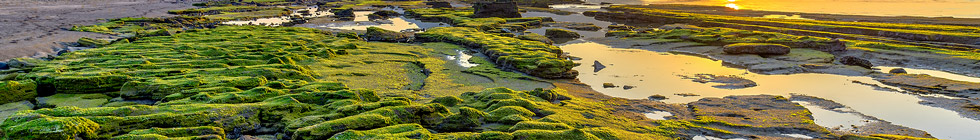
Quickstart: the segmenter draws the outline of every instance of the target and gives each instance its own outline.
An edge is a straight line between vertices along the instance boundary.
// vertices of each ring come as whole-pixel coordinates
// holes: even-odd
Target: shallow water
[[[743,69],[724,67],[721,62],[699,57],[632,49],[618,49],[602,44],[587,42],[569,44],[561,46],[564,51],[582,59],[575,62],[585,64],[574,68],[580,72],[578,79],[598,91],[611,96],[635,99],[644,99],[648,96],[657,94],[669,97],[663,102],[672,103],[686,103],[707,97],[722,97],[732,95],[756,95],[763,94],[789,96],[794,93],[818,97],[834,101],[849,107],[858,112],[900,125],[927,131],[937,138],[954,139],[964,139],[980,137],[980,133],[971,133],[980,131],[980,121],[964,118],[954,111],[917,104],[921,100],[917,96],[893,92],[877,90],[873,87],[852,83],[854,81],[883,85],[869,77],[848,76],[825,74],[762,75],[749,72]],[[691,75],[701,73],[723,75],[736,75],[756,82],[759,86],[742,89],[722,89],[714,88],[709,84],[703,84],[684,79],[677,75]],[[614,88],[603,88],[601,83],[613,83],[617,85],[631,85],[637,87],[632,89]],[[590,64],[594,61],[598,61],[608,66],[601,71],[593,73]],[[688,97],[673,95],[677,93],[692,93],[700,95]],[[823,117],[819,115],[814,115],[820,120],[835,119],[831,116]],[[807,107],[812,110],[817,108]]]
[[[297,16],[305,18],[312,18],[317,17],[330,16],[334,14],[326,10],[320,11],[316,5],[312,7],[308,7],[303,9],[294,10],[289,16],[285,16],[265,18],[261,18],[250,20],[246,20],[232,21],[222,22],[222,24],[239,25],[258,25],[279,26],[285,23],[292,22],[292,17]],[[307,12],[300,12],[305,11]]]
[[[645,117],[646,117],[653,120],[664,120],[668,119],[666,117],[674,115],[672,113],[664,111],[651,111],[653,112],[643,113]]]
[[[586,0],[590,3],[608,2],[620,4],[684,4],[738,7],[742,9],[795,12],[864,15],[889,16],[911,16],[944,17],[980,18],[980,1],[974,0],[869,0],[693,0],[695,1],[687,0]]]
[[[974,77],[947,72],[943,71],[923,69],[911,68],[903,68],[904,69],[910,74],[927,74],[931,76],[936,77],[954,80],[960,81],[975,82],[980,82],[980,77]],[[873,68],[877,68],[879,72],[886,73],[887,73],[891,70],[897,68],[901,68],[903,67],[891,67],[881,66],[877,66]]]
[[[478,66],[479,64],[472,63],[469,61],[473,56],[468,54],[461,50],[456,50],[457,54],[448,56],[447,57],[448,60],[453,61],[460,66],[467,68]]]
[[[825,109],[818,106],[812,105],[808,102],[802,101],[793,101],[803,106],[809,110],[814,118],[814,122],[818,125],[832,129],[843,131],[848,131],[853,129],[852,125],[855,126],[862,126],[867,124],[872,121],[867,119],[857,114],[849,113],[843,113]]]

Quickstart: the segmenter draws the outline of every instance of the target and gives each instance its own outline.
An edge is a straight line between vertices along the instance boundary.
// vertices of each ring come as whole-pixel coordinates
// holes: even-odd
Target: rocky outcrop
[[[42,62],[42,60],[31,58],[15,58],[8,61],[7,64],[10,68],[19,69],[30,68],[38,66],[39,65],[37,64]]]
[[[549,38],[555,39],[556,38],[578,38],[582,36],[580,35],[576,32],[568,30],[555,28],[550,28],[552,29],[547,29],[545,35],[546,36]]]
[[[718,122],[727,122],[727,125],[751,127],[754,129],[763,129],[772,132],[799,134],[805,135],[816,138],[826,138],[829,132],[824,128],[818,125],[813,122],[813,117],[808,113],[804,114],[800,112],[808,112],[806,108],[781,96],[763,95],[750,95],[746,96],[729,96],[722,98],[704,98],[688,104],[693,111],[696,118],[707,120],[714,120]]]
[[[790,47],[783,45],[779,44],[761,43],[737,43],[735,44],[730,44],[723,47],[723,52],[730,54],[751,54],[772,55],[782,55],[790,53]]]
[[[434,1],[430,2],[426,2],[424,3],[432,8],[453,8],[449,2],[437,2]]]
[[[396,42],[406,42],[410,40],[409,38],[410,38],[408,34],[387,30],[376,27],[368,27],[367,31],[365,34],[367,40],[372,41]]]
[[[351,8],[333,8],[335,9],[331,9],[330,12],[334,13],[335,16],[340,17],[354,17],[353,9]]]
[[[720,85],[713,85],[712,87],[724,89],[737,89],[753,87],[757,86],[757,83],[751,80],[747,79],[737,76],[733,75],[725,76],[718,76],[710,74],[696,74],[693,76],[681,76],[685,79],[692,79],[693,82],[703,83],[716,83]]]
[[[22,80],[20,81],[0,81],[0,104],[3,104],[20,101],[32,99],[37,95],[37,84],[32,80]]]
[[[524,40],[530,40],[537,41],[551,45],[555,44],[554,43],[554,41],[545,36],[539,34],[533,33],[525,33],[527,34],[517,36],[516,38]]]
[[[702,30],[702,28],[694,25],[682,24],[668,24],[666,25],[661,26],[658,28],[664,30],[681,29],[685,29],[698,30]]]
[[[394,17],[400,16],[401,14],[397,12],[389,10],[379,10],[381,11],[377,11],[368,15],[369,19],[386,19]]]
[[[863,67],[869,69],[870,69],[874,66],[873,65],[870,61],[853,56],[845,56],[841,58],[840,57],[839,61],[841,64],[857,66]]]
[[[592,23],[569,22],[568,22],[553,22],[549,23],[545,23],[544,25],[550,27],[560,27],[577,30],[590,31],[597,31],[602,29],[602,28]]]
[[[478,2],[473,4],[474,12],[473,17],[478,18],[496,17],[507,18],[520,18],[521,16],[516,2]]]
[[[876,80],[888,85],[896,86],[908,91],[924,93],[935,93],[948,94],[956,96],[975,98],[980,92],[980,83],[953,80],[931,76],[924,74],[881,74],[874,76]]]

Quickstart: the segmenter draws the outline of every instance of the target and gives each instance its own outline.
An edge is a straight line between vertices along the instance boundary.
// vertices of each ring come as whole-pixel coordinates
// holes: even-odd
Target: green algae
[[[25,100],[33,99],[37,94],[37,84],[32,80],[22,80],[18,81],[0,81],[0,95],[4,95],[0,97],[0,104],[5,104]]]

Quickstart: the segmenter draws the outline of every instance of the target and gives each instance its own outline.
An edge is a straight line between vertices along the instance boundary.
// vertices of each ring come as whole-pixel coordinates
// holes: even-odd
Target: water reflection
[[[644,99],[648,96],[656,94],[664,95],[668,97],[664,102],[673,103],[687,103],[706,97],[722,97],[732,95],[755,95],[764,94],[790,96],[791,92],[828,99],[849,107],[858,112],[900,125],[927,131],[938,138],[951,139],[966,139],[980,137],[980,133],[971,133],[980,131],[980,122],[960,117],[958,113],[944,109],[921,105],[917,96],[887,91],[876,90],[874,87],[853,83],[853,81],[883,85],[869,77],[861,77],[826,74],[762,75],[749,72],[743,69],[724,67],[721,62],[698,57],[629,49],[618,49],[602,44],[588,42],[564,45],[562,49],[574,56],[582,58],[578,63],[598,61],[609,66],[601,71],[593,73],[591,67],[584,65],[573,68],[581,72],[578,79],[598,91],[611,96],[635,99]],[[691,75],[700,73],[723,75],[737,75],[758,82],[758,87],[742,89],[721,89],[679,78],[675,75]],[[628,90],[617,88],[601,88],[602,83],[613,83],[617,85],[635,85],[638,87]],[[702,95],[689,97],[674,95],[676,93],[693,93]]]
[[[741,9],[794,12],[815,13],[846,14],[888,16],[916,16],[941,17],[980,18],[980,1],[974,0],[741,0],[732,2],[727,0],[588,0],[587,2],[594,3],[607,2],[621,4],[687,4],[700,5],[725,6],[731,3],[736,5]]]
[[[741,9],[740,8],[740,6],[736,4],[732,3],[729,3],[724,6],[730,8],[737,10]]]
[[[237,25],[257,25],[276,26],[280,26],[286,23],[292,22],[295,20],[303,20],[301,19],[295,19],[292,17],[308,18],[321,17],[334,15],[328,10],[320,10],[318,6],[309,7],[292,11],[290,15],[286,16],[252,19],[254,20],[248,20],[230,21],[222,22],[222,24]]]
[[[973,82],[980,82],[980,77],[974,77],[957,74],[941,71],[924,69],[908,68],[903,68],[904,69],[910,74],[927,74],[931,76],[936,77],[954,80],[960,81]],[[876,66],[878,67],[873,67],[876,68],[880,72],[886,73],[891,70],[897,68],[901,68],[903,67],[896,67]]]

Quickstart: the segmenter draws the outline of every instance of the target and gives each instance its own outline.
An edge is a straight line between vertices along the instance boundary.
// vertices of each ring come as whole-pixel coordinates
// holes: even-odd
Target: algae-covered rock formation
[[[546,36],[553,39],[558,38],[578,38],[582,36],[575,32],[563,29],[555,28],[551,28],[553,29],[546,29],[545,36]]]

